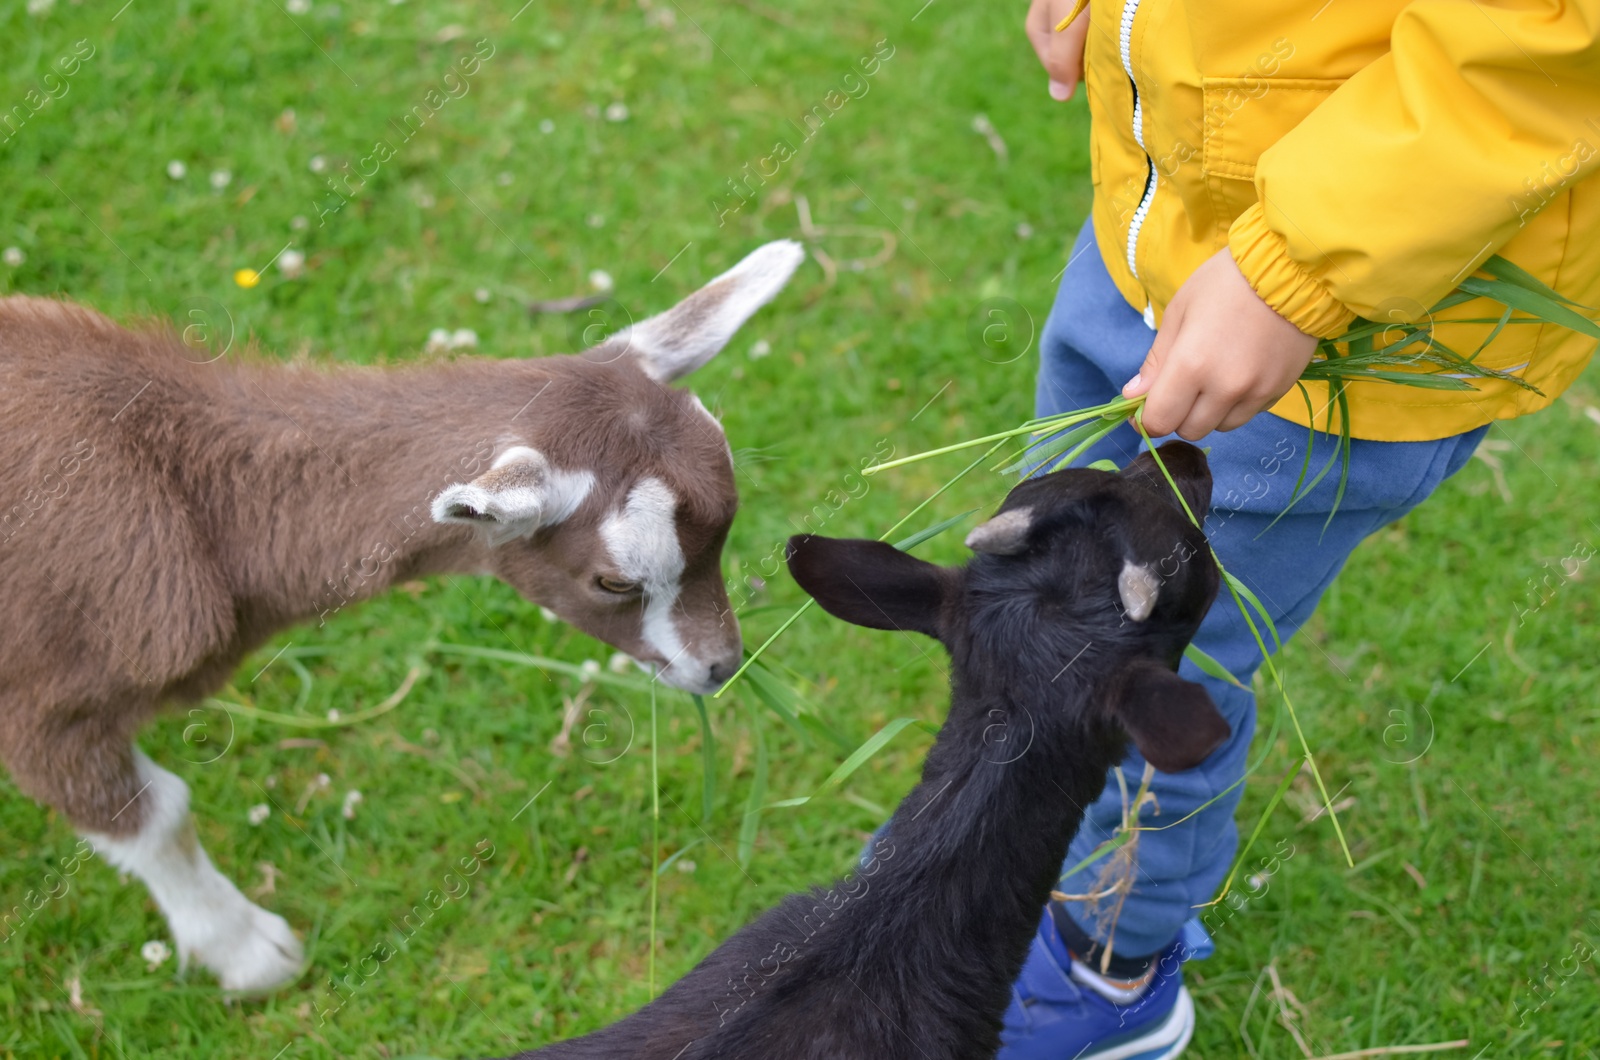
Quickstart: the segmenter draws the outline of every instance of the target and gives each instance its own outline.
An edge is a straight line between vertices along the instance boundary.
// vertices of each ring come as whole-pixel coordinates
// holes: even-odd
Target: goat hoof
[[[214,934],[205,946],[195,948],[187,955],[216,974],[223,989],[230,993],[251,995],[266,993],[288,984],[298,977],[304,964],[303,946],[285,919],[251,904],[230,930]]]

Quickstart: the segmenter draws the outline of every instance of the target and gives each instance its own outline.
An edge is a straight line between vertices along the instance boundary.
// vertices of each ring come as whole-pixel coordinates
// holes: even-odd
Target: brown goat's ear
[[[647,375],[661,382],[672,382],[698,369],[723,348],[740,326],[783,288],[806,255],[800,244],[789,239],[766,244],[669,310],[642,321],[611,337],[600,349],[621,350],[634,357]]]
[[[1162,465],[1171,476],[1195,518],[1203,521],[1210,507],[1213,480],[1204,452],[1197,447],[1181,440],[1172,440],[1158,447],[1157,452],[1162,459],[1159,467],[1150,452],[1143,452],[1121,472],[1124,477],[1141,482],[1157,490],[1165,497],[1172,498],[1172,489],[1162,471]]]
[[[573,472],[554,469],[540,452],[524,446],[514,446],[499,456],[488,471],[469,482],[450,485],[435,498],[430,509],[435,522],[447,524],[467,524],[485,527],[496,540],[530,535],[537,530],[566,520],[582,503],[594,486],[594,475],[587,471]]]
[[[920,632],[936,638],[940,637],[940,619],[948,577],[944,569],[911,556],[884,542],[858,539],[834,539],[809,535],[792,536],[788,545],[788,566],[797,583],[831,614],[850,623],[871,628]]]
[[[1155,660],[1140,660],[1132,664],[1113,690],[1110,707],[1146,760],[1161,772],[1174,773],[1196,767],[1228,738],[1232,730],[1202,686],[1184,679]]]

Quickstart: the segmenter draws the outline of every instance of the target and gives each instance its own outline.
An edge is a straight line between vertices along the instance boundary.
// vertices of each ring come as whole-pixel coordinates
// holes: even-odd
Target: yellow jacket
[[[1092,0],[1084,73],[1092,119],[1093,224],[1110,275],[1129,302],[1155,324],[1180,285],[1202,261],[1226,245],[1262,299],[1303,330],[1325,338],[1339,334],[1356,315],[1375,321],[1415,321],[1490,255],[1499,253],[1579,304],[1600,305],[1600,154],[1600,0]],[[1349,389],[1353,435],[1380,440],[1432,440],[1543,408],[1574,380],[1595,350],[1595,341],[1556,326],[1507,326],[1478,359],[1487,366],[1520,372],[1544,397],[1500,381],[1474,381],[1473,392],[1438,391],[1384,383],[1359,383]],[[1492,330],[1488,324],[1443,323],[1434,334],[1449,349],[1468,356]],[[1440,321],[1499,316],[1502,307],[1479,300],[1449,310]],[[1293,391],[1271,411],[1305,425],[1305,400]],[[1312,406],[1326,409],[1326,387],[1316,387]]]

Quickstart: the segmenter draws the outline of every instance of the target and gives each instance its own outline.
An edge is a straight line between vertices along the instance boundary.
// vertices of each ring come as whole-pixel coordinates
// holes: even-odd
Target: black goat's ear
[[[829,613],[848,622],[870,628],[921,632],[937,639],[947,580],[944,569],[916,558],[884,542],[859,539],[836,539],[800,534],[789,540],[787,558],[790,570],[798,584]]]
[[[1161,772],[1174,773],[1196,767],[1228,738],[1232,730],[1202,685],[1189,681],[1154,660],[1141,660],[1131,665],[1112,693],[1111,710],[1129,734],[1143,757]]]

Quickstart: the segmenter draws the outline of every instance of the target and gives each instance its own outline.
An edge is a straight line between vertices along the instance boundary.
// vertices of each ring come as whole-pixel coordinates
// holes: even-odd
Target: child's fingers
[[[1138,372],[1122,387],[1122,395],[1127,398],[1134,398],[1148,393],[1161,375],[1164,365],[1180,331],[1184,316],[1184,301],[1176,298],[1169,308],[1161,329],[1158,333]]]
[[[1057,32],[1055,27],[1060,18],[1070,13],[1074,5],[1064,0],[1034,0],[1025,21],[1025,29],[1035,53],[1049,78],[1049,91],[1053,99],[1062,100],[1070,98],[1082,76],[1082,54],[1087,25],[1087,17],[1081,16],[1065,31]]]
[[[1025,31],[1040,63],[1048,69],[1053,33],[1053,28],[1048,21],[1051,7],[1050,0],[1033,0],[1025,20]]]
[[[1143,424],[1150,435],[1156,436],[1174,433],[1186,424],[1202,394],[1199,380],[1179,367],[1174,366],[1159,375],[1148,390],[1142,414]]]

